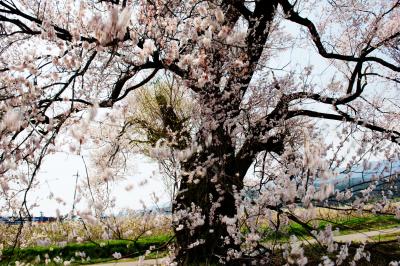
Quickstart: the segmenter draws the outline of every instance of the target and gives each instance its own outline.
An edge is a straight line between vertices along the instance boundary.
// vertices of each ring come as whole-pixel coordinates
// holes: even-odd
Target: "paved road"
[[[373,231],[358,233],[350,234],[348,235],[334,236],[334,240],[338,242],[347,242],[352,241],[361,242],[363,243],[367,241],[373,241],[372,237],[381,235],[385,235],[397,233],[400,233],[400,228],[391,228],[389,229],[385,229]]]
[[[373,237],[381,235],[382,236],[390,234],[399,233],[400,233],[400,228],[392,228],[388,229],[385,229],[372,231],[356,233],[344,235],[334,236],[333,238],[335,242],[345,243],[350,242],[359,242],[363,243],[367,242],[371,242],[375,241],[371,238]],[[302,240],[303,244],[307,245],[308,244],[312,244],[316,243],[316,239],[311,239],[307,240]]]
[[[117,262],[96,264],[93,264],[93,266],[111,266],[115,265],[116,266],[144,266],[163,265],[167,265],[165,262],[166,258],[159,258],[161,259],[157,259],[145,260],[141,262],[137,261],[131,261],[125,262],[123,261]]]

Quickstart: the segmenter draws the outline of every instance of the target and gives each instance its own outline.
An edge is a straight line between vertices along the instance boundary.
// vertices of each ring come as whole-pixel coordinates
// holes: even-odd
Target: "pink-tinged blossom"
[[[348,250],[348,245],[346,244],[340,246],[340,251],[338,255],[336,255],[337,259],[336,260],[336,264],[338,265],[342,265],[342,263],[346,260],[349,255]]]
[[[150,39],[146,39],[144,42],[143,46],[143,50],[144,54],[149,55],[150,55],[156,50],[156,46],[155,45],[154,40]]]
[[[132,15],[132,10],[129,8],[124,8],[118,17],[118,21],[116,25],[116,31],[120,33],[117,34],[122,35],[120,38],[121,40],[126,31],[126,27],[127,27],[130,21],[131,13]]]
[[[323,260],[322,263],[321,263],[317,266],[335,266],[335,263],[327,256],[323,256],[322,259]]]
[[[8,110],[3,116],[1,122],[1,126],[2,130],[6,130],[13,131],[18,130],[22,124],[21,118],[22,120],[21,114],[18,110],[12,109],[10,110]]]
[[[84,258],[86,258],[86,253],[83,251],[76,251],[75,253],[75,257]]]
[[[206,16],[207,14],[207,9],[204,5],[200,5],[197,9],[200,15],[202,16]]]
[[[222,39],[226,39],[230,31],[230,28],[227,26],[223,26],[219,32],[218,35],[218,37]]]
[[[215,15],[217,22],[222,23],[224,22],[224,14],[220,8],[217,8],[215,11]]]
[[[298,240],[295,236],[291,236],[290,239],[290,245],[286,245],[285,251],[284,251],[283,255],[287,261],[288,265],[297,265],[302,266],[306,265],[308,261],[307,257],[304,256],[304,250],[301,246],[301,241]]]
[[[122,258],[122,257],[121,253],[117,252],[116,252],[112,254],[113,258],[117,259],[117,260]]]

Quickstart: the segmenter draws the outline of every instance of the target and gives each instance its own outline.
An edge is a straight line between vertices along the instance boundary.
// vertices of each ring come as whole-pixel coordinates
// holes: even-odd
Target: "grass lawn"
[[[3,257],[0,263],[0,265],[8,265],[8,263],[17,261],[34,262],[34,265],[45,265],[44,261],[46,254],[52,259],[58,256],[64,260],[71,260],[73,257],[75,261],[72,265],[76,265],[89,264],[114,260],[113,259],[112,254],[116,252],[120,253],[124,257],[132,258],[142,256],[152,245],[155,248],[163,247],[158,251],[148,255],[146,258],[154,258],[158,255],[164,256],[159,252],[165,252],[166,248],[164,244],[168,242],[172,237],[168,235],[159,235],[161,236],[143,237],[134,242],[127,240],[120,240],[100,241],[95,243],[91,242],[81,243],[73,243],[69,244],[64,247],[53,246],[45,247],[39,247],[39,246],[20,249],[15,249],[13,253],[11,249],[7,248],[3,250]],[[79,252],[85,252],[85,258],[83,261],[76,253]],[[38,256],[40,256],[40,263],[35,262],[35,261]],[[55,263],[51,264],[46,265],[56,265]],[[86,259],[90,256],[90,260]]]

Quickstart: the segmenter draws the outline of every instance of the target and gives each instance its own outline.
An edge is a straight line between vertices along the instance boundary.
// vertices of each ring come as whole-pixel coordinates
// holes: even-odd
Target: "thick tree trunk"
[[[189,229],[184,229],[176,232],[178,251],[176,261],[181,265],[199,265],[218,262],[218,258],[220,255],[224,259],[228,248],[233,248],[237,249],[239,247],[233,245],[229,246],[223,243],[223,238],[229,237],[227,231],[226,226],[220,223],[214,223],[211,227],[207,222],[203,225],[199,225],[193,232]]]
[[[173,205],[175,235],[176,233],[177,247],[176,261],[180,265],[206,265],[225,260],[228,253],[232,254],[240,249],[240,243],[236,241],[232,232],[237,224],[235,220],[237,212],[237,207],[235,203],[235,194],[243,188],[243,178],[237,170],[234,157],[234,148],[224,134],[219,134],[219,137],[213,139],[213,145],[204,148],[201,152],[195,154],[182,164],[182,172],[180,188]],[[234,265],[232,258],[228,264]],[[225,138],[225,142],[217,141]]]
[[[177,262],[181,265],[199,265],[218,262],[220,258],[225,259],[229,250],[239,250],[239,243],[234,241],[233,237],[229,234],[226,221],[234,221],[233,218],[236,217],[237,211],[232,185],[238,184],[226,176],[217,182],[213,182],[215,177],[207,176],[203,177],[196,176],[200,179],[192,183],[186,181],[181,183],[181,188],[174,204],[174,211],[175,217],[179,217],[176,221],[176,236],[178,248],[177,257]],[[236,226],[236,222],[230,225]],[[179,228],[183,226],[183,229]]]

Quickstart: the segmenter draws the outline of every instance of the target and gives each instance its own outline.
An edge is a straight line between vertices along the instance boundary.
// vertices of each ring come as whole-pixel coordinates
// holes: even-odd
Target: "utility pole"
[[[73,202],[71,214],[72,217],[74,215],[75,207],[76,198],[77,188],[78,181],[79,175],[78,170],[77,173],[74,175],[72,175],[76,177],[76,179],[74,193]]]

